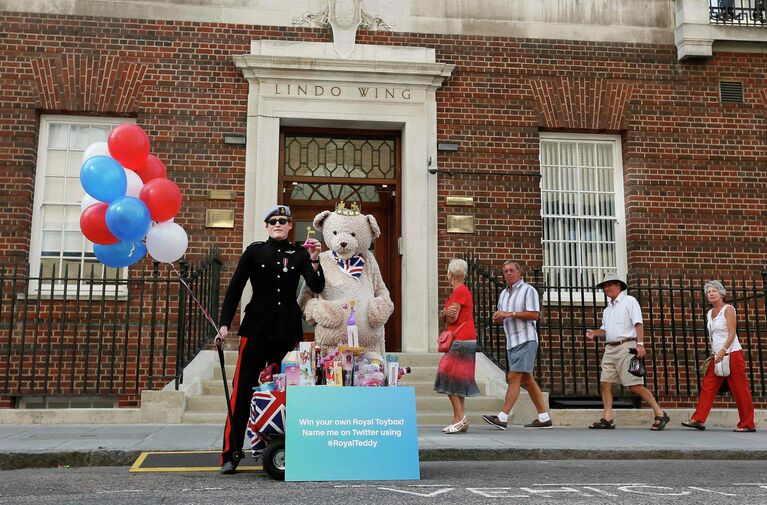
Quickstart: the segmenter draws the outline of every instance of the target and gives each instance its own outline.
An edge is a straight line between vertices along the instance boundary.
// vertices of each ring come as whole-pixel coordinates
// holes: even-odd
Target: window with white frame
[[[40,277],[40,283],[46,287],[63,287],[64,283],[88,282],[92,279],[109,281],[124,277],[127,269],[107,268],[94,257],[93,244],[84,237],[79,226],[82,199],[85,194],[80,182],[79,174],[85,149],[94,142],[105,142],[113,127],[131,120],[120,118],[104,118],[69,116],[46,116],[41,117],[35,190],[30,261],[30,273],[33,278]],[[29,289],[35,289],[38,283],[32,282]]]
[[[540,147],[541,183],[541,207],[543,235],[543,270],[547,284],[565,287],[591,287],[600,282],[605,273],[616,273],[626,276],[626,256],[622,162],[619,137],[603,135],[541,134]]]

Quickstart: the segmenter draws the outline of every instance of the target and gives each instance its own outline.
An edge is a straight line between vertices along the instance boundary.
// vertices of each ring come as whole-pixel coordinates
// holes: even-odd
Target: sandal
[[[595,422],[591,425],[587,427],[590,429],[615,429],[615,424],[613,419],[608,420],[602,417],[598,422]]]
[[[663,415],[654,417],[655,422],[652,424],[651,429],[653,431],[663,431],[670,420],[670,417],[663,410]]]
[[[754,428],[741,428],[739,427],[733,430],[733,431],[737,433],[751,433],[756,432],[756,429]]]
[[[696,420],[692,419],[688,421],[682,422],[681,425],[689,428],[693,428],[698,430],[703,431],[706,429],[705,425]]]
[[[465,417],[456,423],[447,426],[443,429],[443,433],[448,434],[465,433],[468,429],[469,424],[465,416]]]

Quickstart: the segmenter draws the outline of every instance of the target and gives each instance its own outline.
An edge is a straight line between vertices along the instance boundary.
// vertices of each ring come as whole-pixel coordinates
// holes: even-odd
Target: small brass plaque
[[[475,230],[474,223],[474,216],[470,215],[447,215],[447,233],[460,233],[473,234]]]
[[[209,190],[208,195],[208,199],[215,200],[234,200],[234,192],[227,190]]]
[[[451,206],[474,206],[474,202],[473,197],[454,197],[448,196],[446,199],[446,205]]]
[[[206,228],[234,228],[234,210],[206,209]]]

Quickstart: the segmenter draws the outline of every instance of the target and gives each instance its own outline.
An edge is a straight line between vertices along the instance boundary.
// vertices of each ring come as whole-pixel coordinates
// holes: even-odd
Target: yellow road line
[[[220,469],[220,466],[210,467],[164,467],[140,468],[149,455],[160,454],[204,454],[219,453],[219,451],[149,451],[147,452],[142,452],[128,471],[132,473],[153,472],[186,472],[209,471],[216,471]],[[263,466],[244,466],[238,468],[238,471],[259,471],[263,470]]]

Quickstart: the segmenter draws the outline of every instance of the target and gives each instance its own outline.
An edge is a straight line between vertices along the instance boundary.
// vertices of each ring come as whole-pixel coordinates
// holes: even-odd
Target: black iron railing
[[[709,7],[710,23],[724,25],[747,26],[764,26],[767,22],[767,0],[709,0]]]
[[[703,280],[672,277],[638,277],[630,280],[629,293],[636,297],[642,307],[648,354],[646,384],[660,400],[680,406],[691,406],[697,399],[700,381],[699,365],[709,353],[710,347],[705,319],[709,306],[703,297]],[[605,302],[604,296],[600,289],[551,285],[546,283],[539,271],[527,272],[526,280],[538,289],[542,307],[538,328],[540,342],[536,373],[541,386],[555,398],[585,399],[598,398],[600,361],[603,348],[600,342],[586,343],[586,329],[599,327]],[[724,279],[729,301],[737,310],[738,335],[748,363],[748,373],[755,402],[767,403],[767,313],[765,309],[767,273],[755,278]],[[502,369],[506,370],[506,344],[502,326],[493,324],[491,318],[500,293],[506,287],[496,269],[490,268],[468,257],[469,269],[467,284],[472,291],[475,302],[475,321],[478,333],[478,347]]]
[[[215,334],[213,327],[208,323],[175,272],[165,264],[145,262],[138,267],[131,267],[126,278],[104,279],[94,277],[94,271],[85,277],[80,270],[51,271],[40,276],[30,276],[27,266],[15,268],[0,268],[0,396],[8,398],[20,397],[81,396],[118,397],[121,405],[136,405],[142,389],[158,389],[175,380],[176,389],[183,379],[183,368]],[[215,248],[203,259],[191,265],[181,260],[179,273],[186,281],[203,307],[216,319],[219,305],[219,283],[221,264]]]

